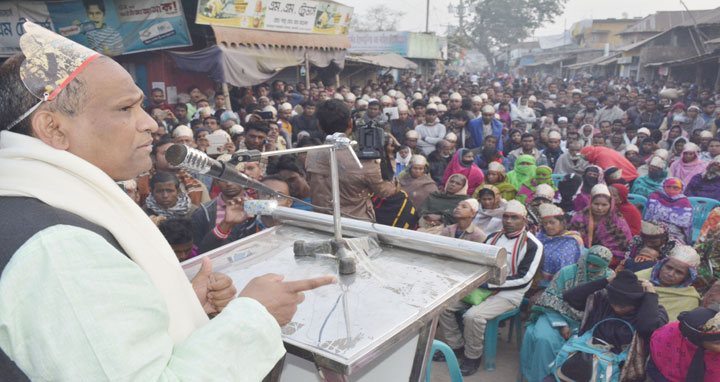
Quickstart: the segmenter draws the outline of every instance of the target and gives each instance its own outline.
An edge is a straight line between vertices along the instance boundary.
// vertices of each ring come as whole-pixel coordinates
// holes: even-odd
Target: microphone
[[[261,183],[237,171],[236,168],[225,163],[211,158],[203,152],[182,144],[174,144],[165,152],[165,158],[170,165],[178,167],[193,173],[202,174],[224,181],[240,185],[246,188],[250,188],[273,195],[277,195],[277,192]]]

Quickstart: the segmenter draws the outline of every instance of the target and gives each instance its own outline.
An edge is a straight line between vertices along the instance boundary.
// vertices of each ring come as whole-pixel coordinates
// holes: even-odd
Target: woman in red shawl
[[[632,163],[621,154],[613,149],[605,147],[593,146],[587,146],[582,149],[581,153],[591,164],[599,166],[604,170],[610,167],[615,167],[622,170],[622,178],[629,184],[639,176],[635,167]]]
[[[609,188],[614,200],[617,209],[627,222],[633,236],[639,235],[641,231],[642,216],[639,210],[635,206],[628,202],[629,189],[625,185],[619,184],[612,184]]]
[[[484,183],[484,175],[481,169],[474,163],[475,155],[471,150],[463,148],[464,149],[458,149],[454,155],[444,173],[443,180],[443,189],[449,177],[455,174],[460,174],[464,176],[468,179],[468,195],[471,195],[477,187]]]

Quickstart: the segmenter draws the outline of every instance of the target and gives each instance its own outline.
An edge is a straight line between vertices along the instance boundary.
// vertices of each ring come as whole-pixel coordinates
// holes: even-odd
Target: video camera
[[[380,159],[384,144],[384,129],[380,127],[376,121],[372,121],[366,122],[361,119],[357,123],[357,141],[359,150],[357,154],[358,158],[362,160],[369,159]]]

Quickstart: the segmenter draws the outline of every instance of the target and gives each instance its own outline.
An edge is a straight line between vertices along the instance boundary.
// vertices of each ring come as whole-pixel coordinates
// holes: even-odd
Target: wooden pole
[[[305,73],[306,81],[306,89],[308,89],[309,91],[310,85],[310,69],[309,56],[306,50],[305,55],[305,63],[306,75]]]
[[[223,83],[222,86],[222,91],[224,95],[225,98],[226,110],[232,111],[231,104],[231,102],[229,92],[229,88],[227,84],[228,83]]]

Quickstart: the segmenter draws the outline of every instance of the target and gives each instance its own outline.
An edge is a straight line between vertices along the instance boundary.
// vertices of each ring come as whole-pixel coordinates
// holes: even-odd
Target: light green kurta
[[[254,299],[236,298],[214,319],[194,332],[181,344],[175,346],[168,334],[168,314],[164,302],[145,273],[132,261],[120,253],[99,235],[77,227],[58,225],[37,233],[16,251],[0,277],[0,348],[33,380],[96,381],[110,380],[155,381],[260,381],[284,354],[279,325],[265,308]]]

